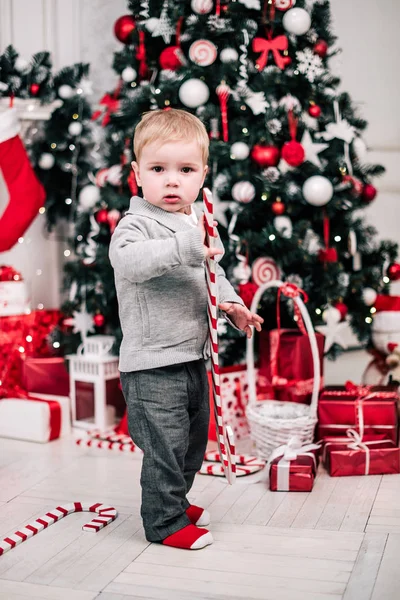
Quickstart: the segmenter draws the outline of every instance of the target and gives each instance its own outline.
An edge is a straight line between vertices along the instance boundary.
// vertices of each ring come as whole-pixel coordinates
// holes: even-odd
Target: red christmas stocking
[[[0,210],[0,252],[10,250],[30,225],[37,215],[39,208],[43,206],[45,199],[45,190],[37,178],[31,165],[24,146],[19,136],[19,124],[16,110],[11,108],[0,114],[0,168],[8,190],[9,200],[2,215]]]

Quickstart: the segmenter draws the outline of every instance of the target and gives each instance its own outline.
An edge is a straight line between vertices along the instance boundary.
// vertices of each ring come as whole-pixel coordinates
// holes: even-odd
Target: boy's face
[[[175,141],[159,145],[156,141],[143,147],[139,163],[132,162],[132,166],[135,172],[137,182],[142,188],[144,198],[150,203],[169,212],[185,212],[185,207],[194,203],[203,184],[208,167],[203,163],[202,154],[199,144],[195,141],[189,142]]]

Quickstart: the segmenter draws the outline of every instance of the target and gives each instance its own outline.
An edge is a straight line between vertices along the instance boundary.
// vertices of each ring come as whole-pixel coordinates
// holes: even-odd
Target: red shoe
[[[206,526],[210,524],[210,515],[208,511],[202,508],[195,505],[190,505],[186,512],[186,513],[190,520],[192,524],[201,527]]]
[[[213,543],[213,539],[211,534],[208,530],[199,528],[194,525],[190,524],[179,530],[162,541],[163,545],[184,549],[197,550]]]

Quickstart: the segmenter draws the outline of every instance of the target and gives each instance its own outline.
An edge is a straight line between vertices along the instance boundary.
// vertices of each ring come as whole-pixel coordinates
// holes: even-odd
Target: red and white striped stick
[[[252,474],[263,469],[266,463],[261,459],[257,457],[249,455],[236,455],[236,477]],[[220,455],[218,451],[207,451],[205,454],[203,463],[199,473],[208,475],[223,476],[224,472],[222,465],[220,463]]]
[[[88,503],[75,502],[59,506],[31,523],[29,523],[24,527],[13,534],[3,539],[0,543],[0,556],[4,554],[29,538],[35,535],[66,516],[75,512],[93,512],[100,515],[82,527],[83,531],[97,532],[117,518],[118,514],[115,508],[100,503],[96,503],[92,505]]]
[[[88,437],[76,439],[76,444],[83,447],[90,447],[102,449],[115,450],[123,452],[130,452],[143,453],[133,442],[129,435],[116,433],[114,430],[102,432],[97,430],[93,431],[87,431]]]
[[[206,273],[208,304],[208,313],[209,331],[211,346],[211,365],[214,407],[218,446],[221,457],[221,461],[226,479],[231,485],[235,482],[236,467],[235,446],[234,435],[230,426],[225,424],[222,417],[222,406],[220,394],[220,377],[218,357],[218,340],[217,331],[218,309],[218,294],[216,260],[212,257],[206,258]],[[208,247],[213,246],[214,242],[213,205],[212,195],[209,189],[204,188],[203,192],[206,238],[206,243]]]

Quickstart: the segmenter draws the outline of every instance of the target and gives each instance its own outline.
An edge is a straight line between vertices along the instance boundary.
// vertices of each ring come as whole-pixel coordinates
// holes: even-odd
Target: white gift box
[[[70,405],[70,401],[69,397],[40,394],[30,394],[33,399],[29,399],[7,398],[0,400],[0,437],[12,438],[35,442],[45,443],[53,439],[57,439],[53,436],[62,437],[71,433]],[[59,418],[61,418],[61,423],[59,435],[57,435],[57,423]],[[56,402],[59,406],[52,409],[50,401]]]

